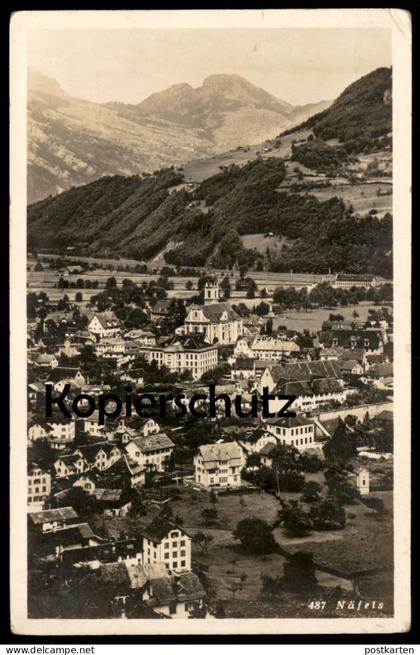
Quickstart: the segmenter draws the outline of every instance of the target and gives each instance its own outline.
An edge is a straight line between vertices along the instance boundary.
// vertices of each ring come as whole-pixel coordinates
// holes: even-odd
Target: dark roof
[[[52,370],[50,375],[47,381],[56,382],[66,379],[71,379],[75,377],[78,372],[80,372],[80,369],[76,367],[57,367]]]
[[[267,424],[276,426],[277,427],[284,427],[291,428],[299,426],[309,425],[314,423],[309,419],[305,418],[301,416],[297,416],[295,417],[288,417],[270,418],[266,420]]]
[[[373,281],[375,276],[370,274],[348,274],[340,273],[338,274],[337,275],[337,281],[356,281],[354,282],[361,281],[371,282]]]
[[[259,452],[258,454],[260,455],[269,456],[273,450],[277,447],[278,444],[271,443],[267,443]]]
[[[176,349],[180,351],[189,350],[199,350],[205,348],[215,348],[217,347],[205,341],[202,335],[195,334],[189,334],[187,335],[176,335],[162,339],[159,343],[159,347],[167,348],[171,350]],[[152,350],[156,348],[155,346],[148,347]]]
[[[206,305],[191,305],[188,311],[197,310],[201,310],[206,318],[212,323],[218,323],[223,313],[226,312],[229,320],[239,320],[240,318],[236,311],[226,302],[219,302],[217,303],[213,303]]]
[[[184,602],[206,598],[206,593],[197,575],[191,572],[180,573],[176,578],[176,596],[179,601]]]
[[[324,360],[318,360],[309,362],[296,362],[278,365],[271,368],[271,376],[276,383],[281,380],[286,381],[306,381],[315,378],[328,378],[326,377],[342,378],[341,368],[336,361]]]
[[[152,541],[156,543],[161,541],[173,530],[178,530],[183,533],[188,534],[182,528],[171,522],[167,520],[156,517],[152,522],[145,527],[142,531],[143,536]]]
[[[393,411],[389,410],[382,410],[381,412],[377,414],[374,418],[377,420],[379,420],[393,422]]]
[[[78,515],[72,507],[68,506],[69,507],[65,507],[54,509],[45,510],[37,512],[30,512],[29,516],[33,523],[41,525],[44,523],[57,520],[62,521],[77,519]]]
[[[364,348],[364,343],[365,339],[369,340],[369,346],[377,348],[382,342],[382,335],[380,330],[372,329],[357,329],[353,330],[341,329],[331,329],[327,330],[322,330],[318,336],[319,342],[327,346],[332,344],[333,339],[338,340],[336,345],[348,348],[354,343],[355,347],[360,348]]]
[[[173,448],[174,444],[172,440],[163,432],[158,433],[147,436],[141,436],[137,437],[133,440],[137,447],[143,452],[147,452],[164,449]]]

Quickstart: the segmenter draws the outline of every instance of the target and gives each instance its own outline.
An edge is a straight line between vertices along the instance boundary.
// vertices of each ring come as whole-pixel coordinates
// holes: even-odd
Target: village
[[[93,618],[169,618],[278,617],[319,615],[313,600],[324,602],[323,616],[349,616],[358,600],[385,599],[374,612],[381,616],[392,616],[392,588],[385,580],[392,578],[393,405],[393,337],[392,284],[371,275],[331,274],[321,280],[296,276],[283,284],[262,284],[252,271],[185,271],[175,294],[170,270],[162,270],[139,281],[128,273],[107,271],[99,283],[87,285],[89,263],[68,264],[35,256],[30,262],[29,274],[40,286],[28,288],[28,520],[29,614],[34,617]],[[103,425],[89,405],[88,396],[106,393],[124,394],[128,388],[147,394],[184,394],[188,400],[196,395],[198,416],[178,416],[175,403],[166,403],[164,415],[107,417]],[[293,418],[252,416],[252,403],[261,401],[264,388],[276,396],[293,396]],[[46,390],[58,397],[69,384],[68,407],[76,396],[86,397],[80,405],[81,416],[45,415]],[[216,417],[208,417],[206,394],[211,383],[218,394]],[[241,395],[241,415],[226,416],[226,404]],[[270,401],[270,410],[276,414],[285,400]],[[40,290],[43,275],[50,285]]]

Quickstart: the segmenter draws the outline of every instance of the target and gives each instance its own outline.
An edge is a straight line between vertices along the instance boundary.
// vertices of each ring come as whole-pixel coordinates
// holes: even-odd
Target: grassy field
[[[361,303],[355,306],[339,307],[334,309],[320,308],[309,312],[301,311],[287,311],[273,319],[273,325],[275,329],[279,325],[285,325],[290,329],[296,330],[300,331],[306,329],[311,332],[320,330],[324,321],[328,320],[330,313],[339,313],[347,320],[353,320],[353,312],[356,311],[359,315],[358,320],[366,320],[369,308],[376,308],[368,303]]]
[[[378,189],[384,192],[392,187],[388,184],[382,183],[371,183],[369,184],[347,185],[339,185],[318,189],[311,189],[307,192],[316,197],[320,200],[324,201],[336,196],[341,197],[347,206],[352,205],[355,213],[365,214],[374,209],[378,210],[378,216],[382,216],[387,212],[392,212],[392,195],[377,196]]]

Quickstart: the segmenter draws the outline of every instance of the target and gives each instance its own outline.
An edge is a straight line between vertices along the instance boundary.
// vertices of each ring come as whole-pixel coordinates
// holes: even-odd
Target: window
[[[173,562],[173,567],[176,568],[177,568],[178,564],[176,560],[174,561]]]
[[[186,543],[186,542],[185,540],[181,540],[180,542],[180,546],[183,547],[185,547]]]
[[[169,544],[167,541],[164,545],[164,549],[168,549],[169,548]]]
[[[169,559],[169,552],[165,552],[167,553],[164,553],[164,558],[165,560]]]
[[[181,557],[185,557],[186,556],[186,552],[185,550],[181,550],[180,555]]]
[[[186,562],[187,561],[183,560],[181,562],[181,567],[185,567],[186,566]]]

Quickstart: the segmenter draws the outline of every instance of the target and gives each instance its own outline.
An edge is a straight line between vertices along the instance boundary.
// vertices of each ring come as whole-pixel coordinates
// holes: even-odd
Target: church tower
[[[219,302],[219,286],[217,280],[212,280],[205,283],[204,292],[204,304],[211,304]]]

